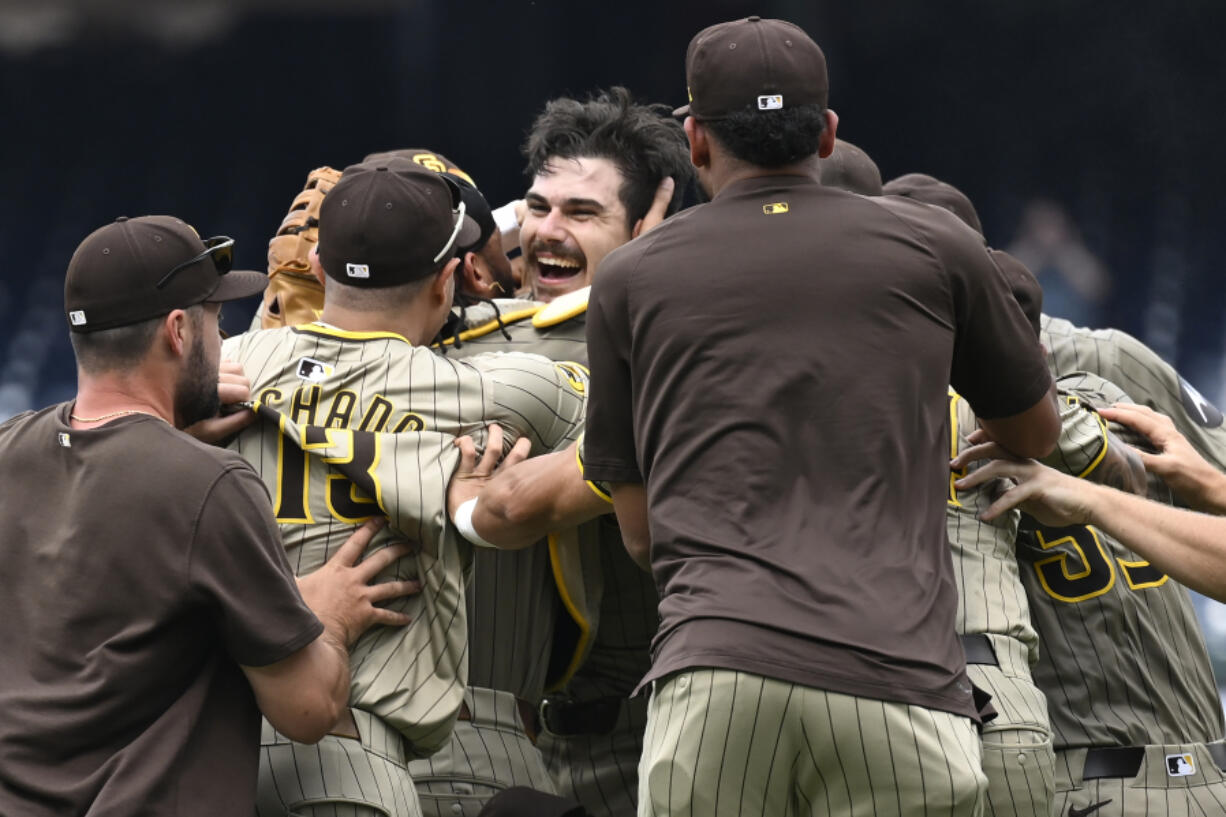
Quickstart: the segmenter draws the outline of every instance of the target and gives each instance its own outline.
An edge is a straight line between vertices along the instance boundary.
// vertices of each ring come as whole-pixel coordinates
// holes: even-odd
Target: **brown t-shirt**
[[[584,457],[588,479],[647,482],[654,571],[662,620],[647,681],[693,665],[736,669],[834,691],[975,715],[954,625],[956,598],[944,521],[949,452],[948,384],[952,383],[983,418],[1009,417],[1040,401],[1051,383],[1035,337],[978,236],[947,212],[900,198],[863,198],[798,176],[772,176],[735,182],[710,203],[682,213],[608,256],[596,276],[587,320],[592,379]]]
[[[0,427],[0,564],[0,645],[0,814],[32,817],[73,814],[208,815],[253,813],[258,759],[259,711],[240,665],[261,666],[281,660],[317,638],[323,627],[301,599],[281,547],[267,494],[257,475],[237,454],[201,444],[146,414],[121,417],[93,430],[76,430],[67,426],[70,403],[18,416]]]

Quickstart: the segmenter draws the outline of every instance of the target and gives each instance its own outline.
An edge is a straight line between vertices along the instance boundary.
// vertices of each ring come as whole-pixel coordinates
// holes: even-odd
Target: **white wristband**
[[[472,522],[472,518],[478,498],[474,497],[460,504],[457,509],[454,520],[455,527],[464,538],[475,545],[488,548],[497,548],[494,544],[487,541],[476,532]]]
[[[493,217],[501,235],[504,249],[508,254],[515,248],[519,248],[519,238],[520,226],[516,212],[516,205],[520,204],[523,200],[515,200],[492,211]]]

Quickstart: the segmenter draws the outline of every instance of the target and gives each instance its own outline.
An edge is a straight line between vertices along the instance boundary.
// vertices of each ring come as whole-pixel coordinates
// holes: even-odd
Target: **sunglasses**
[[[175,266],[154,285],[158,289],[163,288],[175,274],[184,269],[200,262],[207,258],[211,258],[218,274],[223,276],[233,268],[233,251],[234,239],[226,236],[216,236],[204,240],[205,251],[194,257]]]

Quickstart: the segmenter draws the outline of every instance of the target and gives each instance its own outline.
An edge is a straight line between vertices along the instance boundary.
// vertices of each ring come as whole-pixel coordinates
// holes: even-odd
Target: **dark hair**
[[[532,125],[522,150],[527,160],[526,172],[530,177],[548,173],[547,164],[554,158],[606,158],[613,162],[624,180],[618,193],[630,226],[645,215],[660,183],[666,177],[672,177],[676,184],[667,214],[676,212],[693,173],[684,131],[665,106],[634,103],[629,91],[622,87],[615,87],[582,101],[564,97],[549,101]]]
[[[749,107],[719,119],[703,120],[702,123],[735,158],[760,167],[775,168],[798,162],[817,153],[821,135],[826,126],[823,107],[816,103],[778,110],[762,111]]]
[[[90,375],[130,368],[139,364],[149,352],[157,332],[164,322],[166,314],[137,323],[88,333],[70,332],[70,339],[79,368]],[[185,309],[194,331],[198,334],[203,330],[203,305],[198,304]]]

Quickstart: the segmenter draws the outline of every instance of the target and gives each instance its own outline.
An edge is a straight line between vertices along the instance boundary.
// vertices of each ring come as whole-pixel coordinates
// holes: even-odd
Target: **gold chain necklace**
[[[92,423],[127,415],[138,414],[143,414],[165,420],[161,416],[147,411],[132,409],[125,409],[101,415],[97,417],[90,418],[80,416],[74,413],[70,415],[70,419],[84,423]]]

